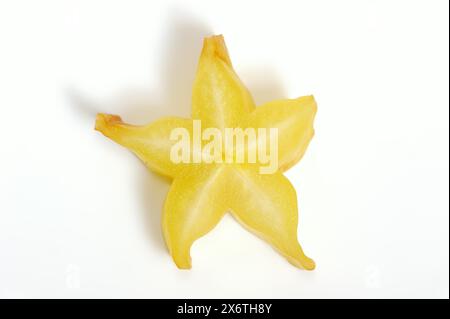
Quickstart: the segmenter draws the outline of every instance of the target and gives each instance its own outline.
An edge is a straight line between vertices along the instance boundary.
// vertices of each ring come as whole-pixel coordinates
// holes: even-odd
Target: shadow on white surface
[[[198,59],[201,51],[203,38],[213,34],[207,26],[179,12],[170,18],[167,34],[162,38],[166,43],[160,55],[160,68],[158,76],[161,80],[161,92],[154,92],[150,90],[146,92],[130,90],[123,92],[114,100],[110,103],[97,103],[81,94],[76,90],[69,90],[68,94],[71,104],[83,119],[92,123],[93,128],[96,113],[103,112],[114,114],[119,114],[127,123],[140,124],[149,123],[161,117],[171,115],[189,117],[191,112],[191,102],[192,84],[194,80]],[[140,194],[142,199],[143,215],[147,231],[153,246],[166,251],[161,229],[161,215],[165,198],[171,181],[152,172],[143,175],[140,170],[137,179],[141,189]],[[273,100],[284,98],[284,92],[276,73],[264,66],[259,68],[244,70],[237,70],[252,94],[257,105]],[[231,57],[233,61],[233,50],[229,47]]]

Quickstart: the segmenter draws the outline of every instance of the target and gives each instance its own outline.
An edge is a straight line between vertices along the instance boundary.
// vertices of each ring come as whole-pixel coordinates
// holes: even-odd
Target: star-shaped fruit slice
[[[283,173],[301,159],[314,133],[313,122],[317,108],[313,96],[307,96],[294,99],[278,100],[256,107],[251,96],[234,71],[222,36],[213,36],[205,39],[193,88],[192,103],[192,118],[167,117],[143,126],[126,125],[118,115],[97,114],[95,129],[135,153],[148,168],[171,179],[172,183],[164,205],[162,227],[166,243],[176,265],[183,269],[191,268],[190,247],[197,239],[212,230],[227,212],[231,213],[243,226],[269,243],[296,267],[311,270],[315,267],[314,261],[305,255],[297,239],[298,213],[296,191]],[[181,128],[193,136],[196,121],[201,121],[202,128],[215,128],[219,133],[229,128],[277,129],[277,150],[278,166],[273,172],[262,174],[261,163],[228,161],[199,162],[191,161],[175,162],[171,157],[171,152],[177,141],[170,136],[174,130]],[[239,152],[248,151],[266,143],[258,134],[256,142],[246,144],[244,148],[231,150],[235,159]],[[223,149],[218,159],[226,158]],[[192,155],[203,150],[197,148]]]

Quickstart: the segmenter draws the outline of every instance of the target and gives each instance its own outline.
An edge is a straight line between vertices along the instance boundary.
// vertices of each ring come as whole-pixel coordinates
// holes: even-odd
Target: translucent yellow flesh
[[[130,125],[123,122],[119,116],[106,114],[97,114],[96,123],[95,128],[106,136],[135,153],[150,169],[162,175],[173,178],[182,173],[189,164],[180,163],[175,165],[170,159],[170,149],[177,142],[170,139],[170,134],[173,128],[186,128],[192,135],[192,120],[174,117],[163,118],[147,125],[141,126]]]
[[[201,119],[203,127],[213,127],[221,129],[228,127],[236,127],[241,120],[243,115],[253,110],[255,106],[251,95],[241,82],[232,67],[225,44],[222,36],[218,36],[205,39],[197,70],[197,74],[194,83],[192,101],[192,114],[194,119]]]
[[[307,96],[294,99],[282,100],[270,102],[256,108],[247,118],[242,125],[243,127],[264,128],[278,128],[278,153],[279,171],[285,171],[299,161],[305,152],[308,145],[314,134],[313,122],[317,107],[313,96]],[[255,147],[255,145],[251,145],[248,147]]]
[[[229,178],[233,186],[229,191],[228,198],[232,214],[247,228],[271,244],[295,266],[309,270],[314,269],[315,265],[314,261],[305,255],[297,239],[297,227],[298,221],[296,192],[289,181],[280,173],[262,175],[257,173],[257,171],[248,169],[235,169]]]
[[[214,127],[222,129],[229,127],[278,128],[278,144],[279,168],[276,173],[267,175],[259,173],[257,164],[176,164],[170,161],[170,149],[176,143],[169,138],[172,129],[182,127],[188,129],[192,134],[192,119],[184,119],[173,117],[162,119],[145,126],[134,126],[123,123],[118,116],[102,114],[97,115],[96,129],[113,140],[131,150],[151,169],[161,174],[171,177],[173,181],[165,202],[163,216],[163,233],[170,252],[177,266],[185,269],[191,267],[190,247],[195,240],[209,232],[220,220],[226,212],[230,212],[239,222],[273,246],[290,262],[297,267],[309,270],[314,269],[315,263],[304,254],[297,238],[297,200],[295,190],[282,173],[297,162],[303,155],[314,133],[313,122],[316,111],[316,104],[312,96],[302,97],[297,99],[274,101],[255,108],[252,98],[233,70],[222,36],[215,36],[205,39],[193,91],[193,119],[201,119],[203,128]],[[256,147],[259,142],[246,147]]]
[[[191,268],[190,247],[195,240],[209,232],[220,220],[227,210],[226,199],[223,193],[229,186],[225,170],[223,167],[218,167],[214,165],[209,166],[197,172],[193,171],[185,175],[174,180],[166,199],[164,207],[163,222],[163,230],[166,243],[173,258],[177,266],[184,269]]]

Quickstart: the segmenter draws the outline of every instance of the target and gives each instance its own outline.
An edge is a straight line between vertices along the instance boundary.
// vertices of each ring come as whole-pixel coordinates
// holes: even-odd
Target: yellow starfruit
[[[317,107],[313,96],[307,96],[294,99],[278,100],[256,107],[251,95],[233,69],[222,35],[205,38],[193,87],[192,104],[192,118],[166,117],[148,125],[138,126],[126,124],[117,115],[97,114],[95,129],[132,151],[143,161],[148,168],[171,179],[172,184],[165,202],[162,221],[163,234],[170,253],[176,265],[183,270],[191,268],[190,247],[197,239],[212,230],[227,212],[231,213],[242,225],[269,243],[294,265],[307,270],[315,269],[315,262],[305,255],[297,239],[297,229],[298,221],[296,192],[292,185],[282,173],[300,160],[314,134],[313,123]],[[216,128],[220,133],[229,128],[277,128],[277,146],[278,169],[270,174],[263,174],[258,169],[262,164],[246,162],[240,163],[223,161],[210,163],[189,161],[175,162],[171,159],[171,150],[177,142],[171,135],[174,130],[181,128],[190,133],[194,133],[196,120],[200,120],[203,127]],[[266,142],[258,136],[255,143],[247,143],[244,148],[232,150],[233,154],[251,150]],[[202,148],[192,150],[202,159]],[[224,159],[226,154],[222,148],[219,158]]]

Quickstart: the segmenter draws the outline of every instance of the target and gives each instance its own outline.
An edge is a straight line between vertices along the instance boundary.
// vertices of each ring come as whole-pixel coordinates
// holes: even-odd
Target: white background
[[[225,297],[344,298],[449,297],[449,189],[448,1],[177,1],[0,1],[0,15],[0,297],[157,297],[162,298]],[[300,215],[299,238],[305,250],[318,264],[314,273],[299,270],[227,216],[213,231],[194,244],[192,271],[178,271],[165,249],[159,224],[162,204],[169,186],[166,181],[148,171],[132,154],[93,130],[96,111],[120,114],[127,122],[143,124],[165,115],[190,115],[190,91],[203,36],[224,33],[235,68],[259,104],[273,99],[314,94],[319,105],[315,136],[303,161],[286,173],[298,192]]]

